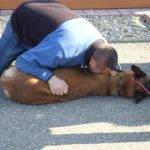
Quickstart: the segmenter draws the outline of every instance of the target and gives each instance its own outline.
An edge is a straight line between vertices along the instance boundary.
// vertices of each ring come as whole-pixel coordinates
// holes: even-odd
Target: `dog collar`
[[[138,81],[137,81],[132,78],[131,83],[132,81],[133,85],[139,85],[149,96],[150,94],[150,89],[148,89],[142,84]]]

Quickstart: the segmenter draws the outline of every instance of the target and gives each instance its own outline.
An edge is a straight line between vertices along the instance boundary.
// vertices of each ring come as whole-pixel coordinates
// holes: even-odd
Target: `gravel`
[[[85,18],[88,20],[96,26],[96,27],[109,42],[149,42],[150,40],[150,24],[147,22],[142,21],[141,17],[139,16],[133,15],[130,15],[126,16],[98,16]],[[8,10],[8,13],[6,10],[6,13],[2,12],[4,13],[0,15],[0,35],[1,35],[11,14]]]
[[[89,21],[93,23],[106,39],[110,42],[129,42],[146,41],[150,41],[150,24],[148,23],[144,23],[141,18],[140,16],[136,16],[131,15],[127,16],[106,16],[87,18]]]

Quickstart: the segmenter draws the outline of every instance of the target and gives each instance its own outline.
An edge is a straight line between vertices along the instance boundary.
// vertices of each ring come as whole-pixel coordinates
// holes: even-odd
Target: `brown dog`
[[[34,77],[28,75],[16,70],[16,68],[12,67],[5,71],[5,72],[0,79],[0,87],[6,91],[10,98],[22,103],[29,104],[44,104],[60,102],[67,101],[85,96],[90,95],[109,95],[127,97],[131,98],[134,97],[136,98],[136,102],[138,102],[144,98],[144,97],[149,95],[150,83],[150,77],[145,74],[142,70],[135,66],[132,66],[130,71],[123,71],[119,72],[113,71],[109,74],[96,74],[89,72],[83,72],[78,68],[68,68],[56,69],[54,72],[55,75],[64,80],[68,84],[69,88],[68,94],[62,96],[52,95],[49,87],[48,83],[42,81]],[[136,83],[138,80],[138,84]]]

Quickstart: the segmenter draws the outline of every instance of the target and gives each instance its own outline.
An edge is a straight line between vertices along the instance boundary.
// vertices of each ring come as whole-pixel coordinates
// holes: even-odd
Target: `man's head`
[[[98,42],[93,45],[92,45],[90,49],[93,49],[93,51],[90,57],[88,64],[88,69],[93,72],[96,73],[107,73],[111,71],[111,70],[115,70],[117,69],[118,61],[118,55],[116,51],[113,47],[108,44],[102,44]]]

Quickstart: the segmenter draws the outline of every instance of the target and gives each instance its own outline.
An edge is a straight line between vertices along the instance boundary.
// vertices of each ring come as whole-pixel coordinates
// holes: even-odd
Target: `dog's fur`
[[[89,95],[98,95],[100,96],[105,95],[109,95],[127,97],[131,98],[135,97],[137,102],[143,99],[147,95],[145,91],[139,86],[132,83],[132,79],[138,80],[141,83],[147,88],[150,89],[150,77],[145,74],[142,70],[135,66],[131,66],[131,70],[118,72],[113,71],[109,74],[96,74],[89,72],[84,72],[77,68],[60,68],[55,70],[54,73],[55,75],[63,80],[68,84],[69,88],[68,94],[61,96],[53,95],[50,90],[48,83],[42,81],[36,78],[18,71],[14,66],[5,71],[5,73],[1,76],[0,81],[0,87],[5,90],[5,93],[12,99],[22,103],[29,104],[44,104],[60,102],[67,101],[75,99]]]

